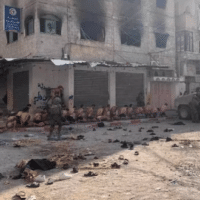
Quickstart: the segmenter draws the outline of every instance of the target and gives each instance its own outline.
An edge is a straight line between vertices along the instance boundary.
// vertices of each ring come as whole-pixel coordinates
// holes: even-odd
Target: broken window
[[[168,41],[169,34],[157,33],[155,33],[156,43],[156,47],[161,48],[166,48],[167,44],[167,39]]]
[[[31,17],[27,17],[25,21],[25,27],[26,35],[30,35],[34,33],[34,20],[32,16]]]
[[[54,34],[61,35],[61,21],[59,19],[52,16],[53,17],[49,16],[44,17],[40,18],[40,32],[51,34]]]
[[[83,23],[82,21],[80,25],[81,27],[81,39],[85,39],[97,41],[104,42],[105,40],[105,28],[101,24],[100,22],[88,21],[83,21]]]
[[[142,46],[141,45],[141,35],[140,30],[136,30],[138,29],[134,30],[128,29],[124,27],[125,28],[121,30],[121,44],[130,45],[138,47]]]
[[[176,33],[176,48],[178,52],[183,51],[188,51],[192,52],[193,50],[193,32],[187,31],[183,31]]]
[[[7,41],[8,44],[14,42],[18,40],[18,33],[16,32],[9,31],[11,32],[7,31],[6,33]]]
[[[141,0],[121,0],[120,3],[121,3],[120,8],[120,16],[121,20],[120,20],[121,44],[134,46],[139,47],[141,46],[141,42],[143,29],[142,21],[141,6]]]
[[[156,6],[159,8],[165,9],[166,7],[167,0],[157,0],[156,2]]]

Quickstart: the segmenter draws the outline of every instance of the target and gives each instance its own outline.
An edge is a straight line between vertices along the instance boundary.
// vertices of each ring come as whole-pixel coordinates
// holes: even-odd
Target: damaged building
[[[55,88],[59,85],[64,86],[64,99],[67,107],[96,104],[98,106],[104,106],[108,104],[122,106],[132,104],[136,104],[136,98],[140,92],[144,92],[146,101],[154,106],[159,107],[165,103],[169,103],[169,108],[173,108],[173,102],[177,94],[176,88],[179,80],[176,76],[175,31],[174,0],[154,0],[150,1],[142,0],[50,0],[1,0],[0,7],[2,10],[7,6],[20,9],[20,31],[6,31],[3,27],[4,19],[3,12],[0,16],[0,57],[1,55],[0,65],[1,73],[4,78],[0,83],[1,92],[4,96],[7,90],[7,108],[10,110],[18,110],[28,103],[32,104],[31,112],[35,112],[39,109],[41,109],[50,93],[51,88]]]
[[[175,17],[176,21],[176,44],[177,66],[177,71],[180,77],[184,78],[184,82],[182,83],[180,92],[183,93],[184,91],[189,94],[189,93],[194,92],[196,88],[200,86],[200,55],[199,57],[200,49],[200,37],[199,33],[200,27],[200,0],[193,0],[189,1],[183,0],[175,0],[176,13]]]

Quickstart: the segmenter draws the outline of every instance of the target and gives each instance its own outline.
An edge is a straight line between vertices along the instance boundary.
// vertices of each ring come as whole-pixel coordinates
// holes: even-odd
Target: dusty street
[[[47,133],[41,132],[28,132],[33,137],[23,137],[27,132],[5,132],[0,135],[0,173],[6,177],[0,180],[0,200],[10,200],[18,191],[24,191],[28,197],[34,194],[37,200],[99,200],[103,199],[108,200],[128,200],[132,199],[137,200],[158,200],[162,199],[171,200],[200,200],[200,166],[199,162],[200,148],[200,125],[191,123],[191,121],[182,121],[187,125],[172,125],[170,124],[181,120],[168,120],[158,123],[144,123],[136,125],[128,125],[112,131],[106,130],[110,127],[97,128],[96,132],[83,125],[72,125],[73,130],[62,130],[63,137],[74,137],[78,135],[84,135],[85,140],[66,140],[57,142],[53,141],[50,142],[46,140]],[[18,172],[15,166],[21,159],[46,158],[55,151],[57,153],[54,149],[59,146],[64,146],[69,147],[71,154],[77,154],[81,153],[84,155],[86,151],[91,151],[95,155],[85,156],[86,160],[75,160],[72,167],[77,166],[79,171],[75,174],[71,173],[72,168],[65,170],[60,167],[47,171],[39,171],[39,174],[46,175],[46,179],[50,178],[54,179],[64,172],[71,175],[71,179],[55,182],[51,185],[41,183],[39,188],[30,189],[26,187],[27,181],[22,179],[16,180],[11,179],[12,175]],[[17,139],[24,139],[34,141],[25,147],[13,148],[13,141]],[[108,143],[109,139],[130,142],[134,142],[134,149],[122,148],[120,143]],[[90,171],[95,172],[99,176],[89,177],[84,177],[84,174]],[[112,169],[110,165],[114,163],[121,165],[120,169]],[[124,160],[119,160],[120,154],[129,161],[127,165],[123,164]],[[147,131],[153,126],[160,127],[153,129],[156,135],[149,135],[152,133]],[[157,136],[162,138],[157,141],[150,141],[151,138]],[[163,132],[167,128],[174,128],[174,132]],[[166,137],[171,137],[173,141],[166,142]],[[150,144],[148,146],[140,145],[145,142]],[[94,162],[100,165],[96,167],[92,166]],[[141,132],[138,131],[140,127],[144,127]],[[138,151],[139,155],[135,155],[135,151]],[[171,147],[175,144],[179,147]],[[96,155],[99,159],[93,159]],[[64,156],[65,151],[61,152]],[[147,138],[147,140],[142,139]]]

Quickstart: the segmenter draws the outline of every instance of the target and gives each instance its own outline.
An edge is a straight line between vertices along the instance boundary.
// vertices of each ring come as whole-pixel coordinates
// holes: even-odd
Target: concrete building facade
[[[89,75],[79,71],[106,71],[107,74],[100,73],[99,80],[104,80],[109,83],[103,87],[107,87],[108,93],[107,97],[108,101],[111,105],[122,104],[122,100],[117,100],[118,97],[124,94],[118,88],[123,88],[127,84],[133,86],[126,90],[127,99],[135,97],[141,88],[145,95],[155,99],[160,98],[163,94],[157,92],[155,98],[155,92],[150,88],[163,87],[161,81],[167,82],[168,88],[176,97],[175,90],[176,86],[175,82],[171,83],[166,79],[154,79],[154,76],[163,77],[172,77],[176,76],[175,47],[175,19],[174,0],[151,0],[153,1],[139,0],[132,1],[126,0],[47,0],[9,0],[11,1],[2,0],[0,3],[0,9],[3,10],[5,5],[16,7],[21,9],[21,29],[20,33],[6,32],[3,28],[3,13],[0,17],[0,55],[2,58],[17,58],[17,60],[1,64],[1,66],[6,66],[9,70],[7,77],[8,107],[10,110],[15,107],[13,102],[14,90],[19,91],[15,87],[14,81],[20,80],[20,74],[13,76],[16,72],[28,71],[26,76],[29,83],[28,102],[33,103],[38,93],[38,85],[41,81],[47,87],[56,87],[60,84],[65,86],[65,96],[66,102],[69,107],[75,105],[76,99],[72,102],[68,99],[72,94],[76,98],[77,85],[81,85],[76,78],[82,75],[90,80],[93,74]],[[55,66],[50,59],[70,60],[71,64],[67,63],[61,66]],[[155,106],[159,106],[168,100],[172,109],[173,105],[173,101],[169,95],[164,94],[164,98],[155,104],[160,104]],[[140,86],[131,82],[133,78],[137,84],[138,73],[141,74]],[[137,74],[136,76],[127,78],[129,73]],[[101,63],[95,67],[91,67],[96,62]],[[128,73],[120,76],[119,72]],[[131,80],[126,84],[125,79]],[[172,72],[165,73],[165,69]],[[124,79],[124,83],[120,82],[120,79]],[[132,96],[127,96],[131,93],[135,94]],[[107,64],[101,64],[104,60]],[[83,61],[81,64],[76,61]],[[123,103],[129,103],[129,101]]]
[[[176,20],[176,44],[177,66],[177,70],[179,76],[184,78],[185,80],[180,91],[183,94],[185,90],[188,93],[194,92],[196,88],[200,86],[200,31],[200,0],[193,0],[189,1],[183,0],[175,0],[175,6],[176,14],[175,12]]]

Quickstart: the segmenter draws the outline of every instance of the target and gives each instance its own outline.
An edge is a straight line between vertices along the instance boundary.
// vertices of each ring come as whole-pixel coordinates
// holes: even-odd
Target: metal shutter
[[[83,103],[84,107],[93,105],[94,103],[97,107],[106,106],[108,103],[109,98],[108,89],[108,73],[106,72],[97,71],[93,71],[75,70],[74,75],[74,105],[78,107]]]
[[[143,74],[125,73],[117,72],[116,75],[116,102],[117,106],[121,106],[133,104],[136,105],[136,98],[140,92],[144,92],[144,76]]]
[[[13,74],[13,107],[15,111],[18,111],[24,108],[29,102],[29,71],[24,71],[22,72],[18,72]]]

